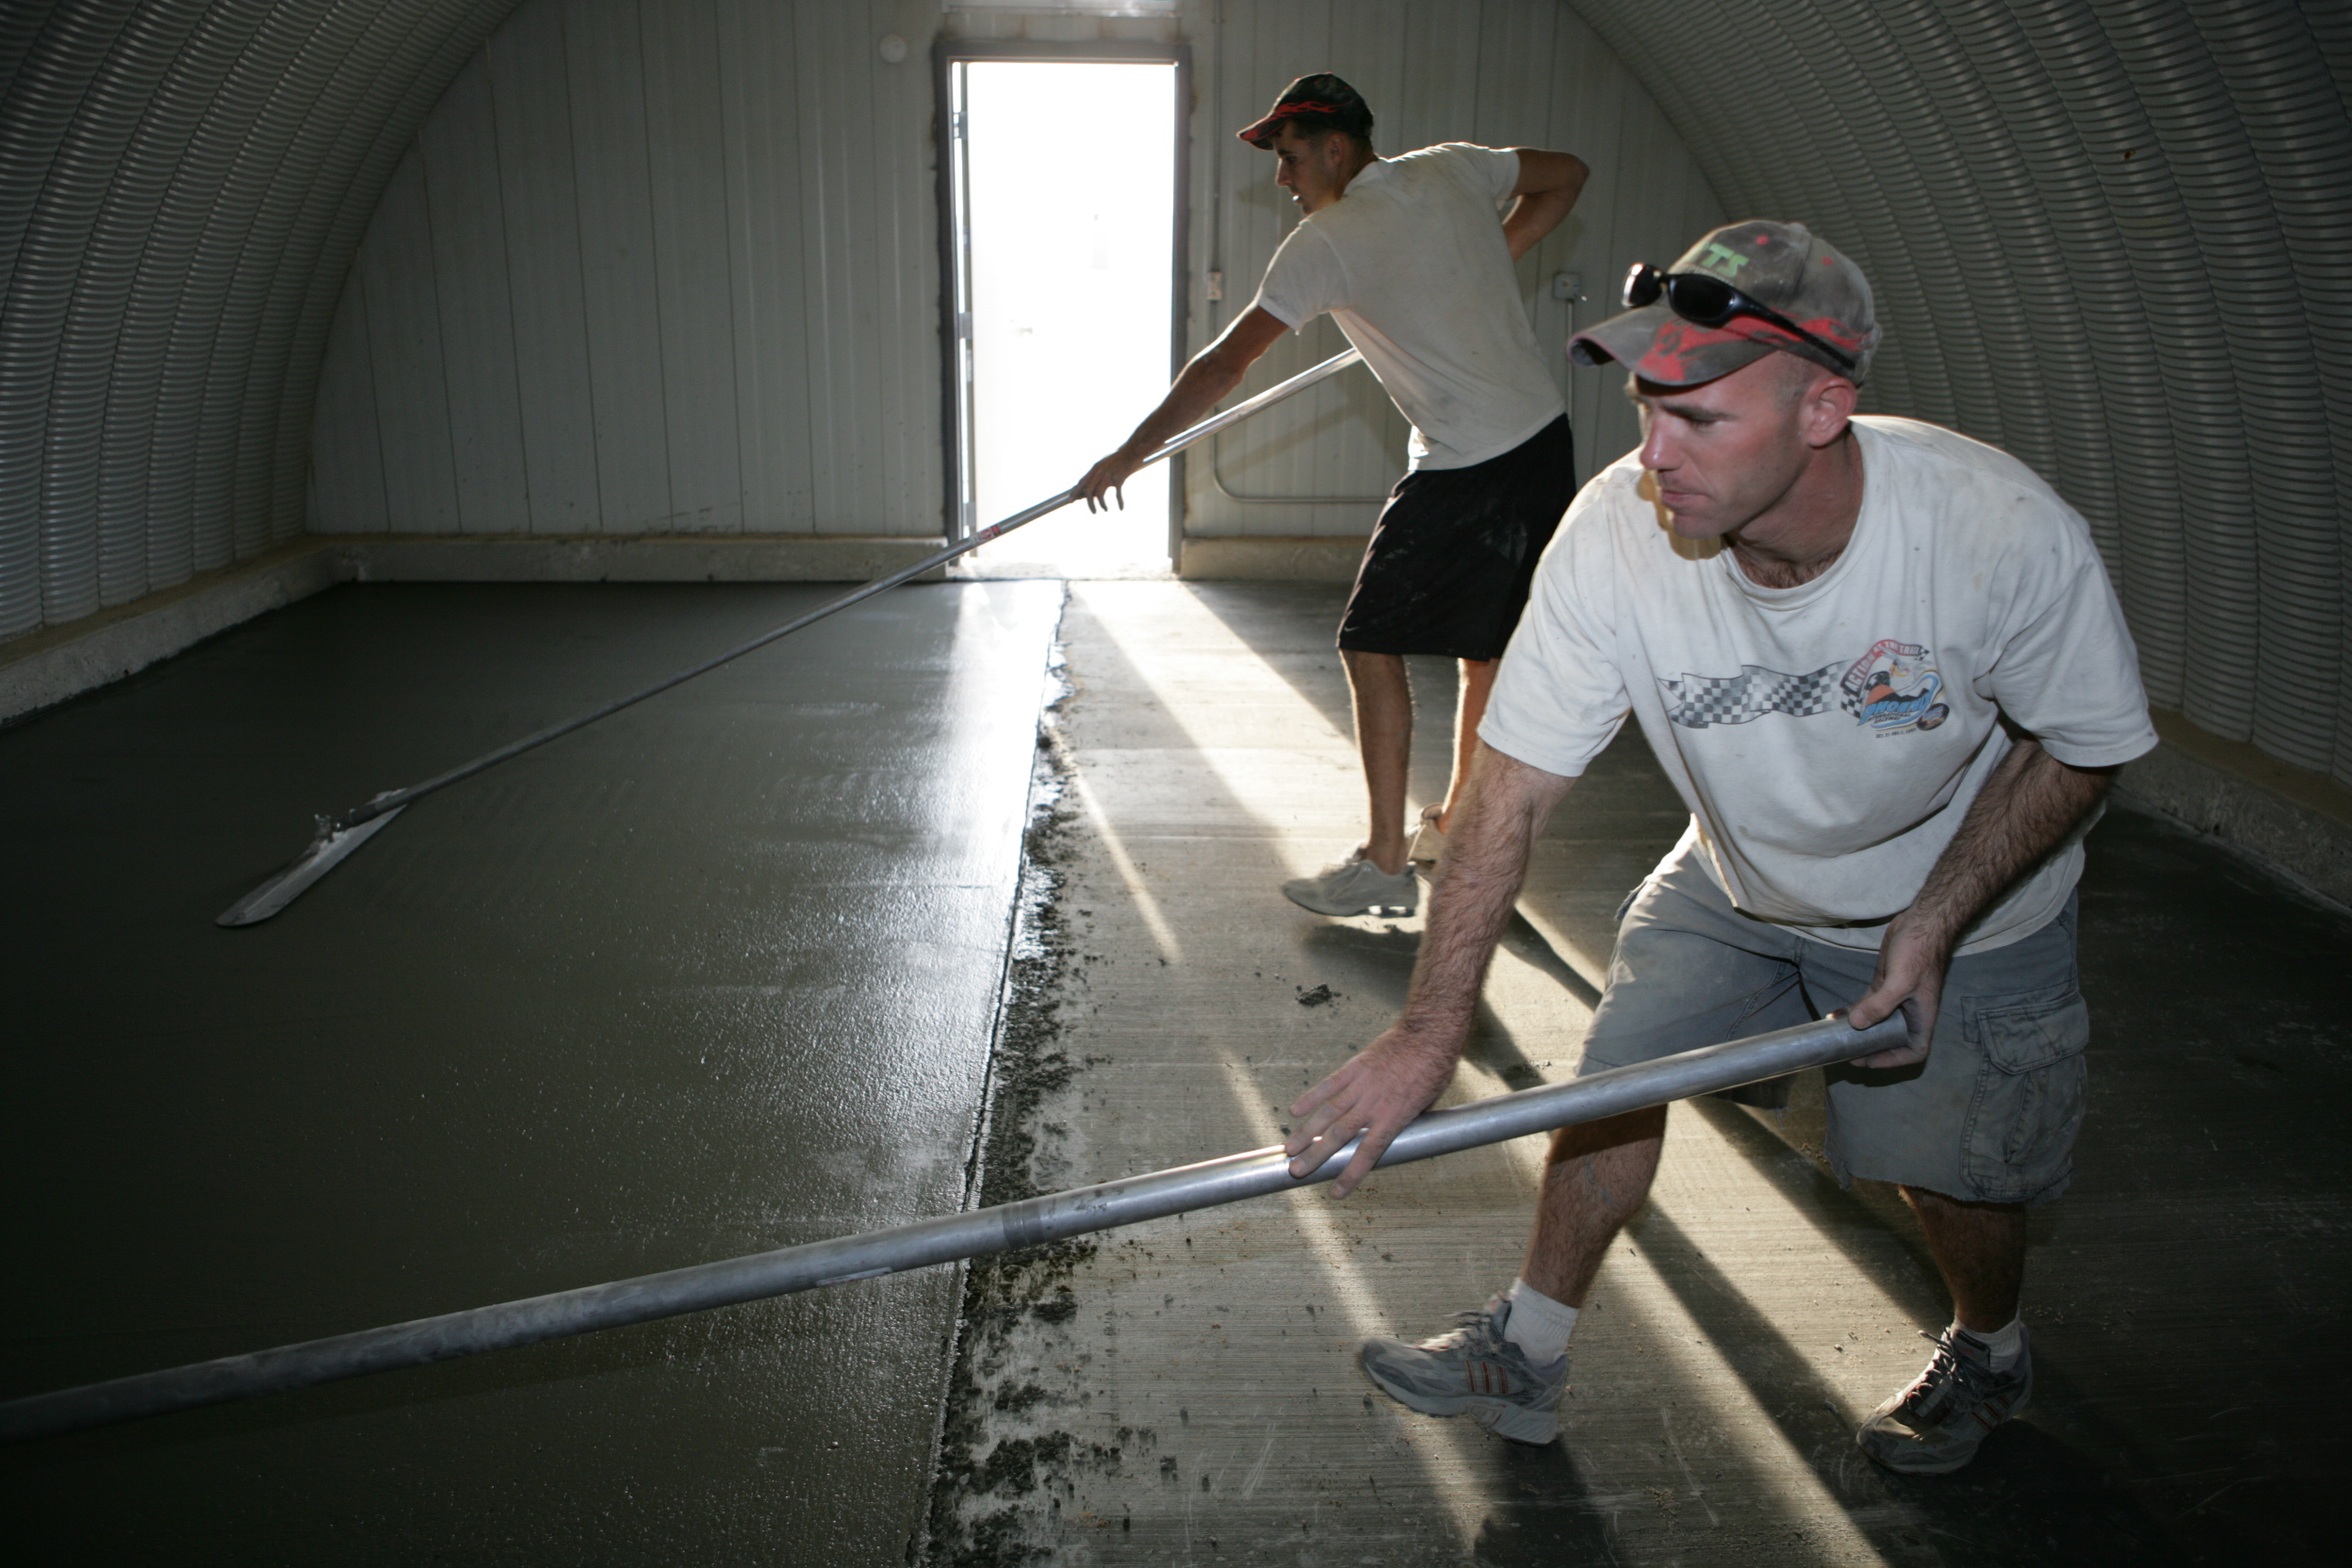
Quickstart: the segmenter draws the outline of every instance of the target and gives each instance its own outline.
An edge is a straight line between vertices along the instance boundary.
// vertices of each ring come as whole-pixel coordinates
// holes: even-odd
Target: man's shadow
[[[1337,989],[1369,1003],[1376,1017],[1383,1010],[1392,1016],[1403,1006],[1420,943],[1420,933],[1389,925],[1378,931],[1335,924],[1318,926],[1307,932],[1303,947],[1322,965],[1318,971]],[[1481,996],[1462,1060],[1494,1075],[1514,1092],[1550,1082],[1521,1047],[1517,1039]],[[1554,981],[1589,1009],[1598,1004],[1599,991],[1561,957],[1524,916],[1514,911],[1502,936],[1500,946]],[[1371,1042],[1369,1035],[1354,1044],[1359,1050]]]
[[[1948,1564],[2137,1563],[2172,1559],[2179,1544],[2120,1478],[2047,1428],[2023,1420],[1993,1433],[1973,1463],[1954,1476],[1905,1477],[1883,1471],[1859,1453],[1838,1396],[1799,1350],[1670,1216],[1646,1207],[1628,1229],[1665,1285],[1854,1527],[1894,1561],[1930,1555]],[[1594,1484],[1572,1426],[1559,1445],[1534,1448],[1496,1439],[1482,1445],[1488,1512],[1478,1538],[1477,1560],[1506,1564],[1615,1560],[1621,1499]],[[1920,1246],[1734,1105],[1701,1100],[1690,1105],[1909,1315],[1922,1322],[1941,1318],[1947,1307]],[[1418,931],[1333,925],[1311,931],[1306,942],[1342,987],[1380,1010],[1402,1007],[1419,946]],[[1549,1082],[1483,1000],[1464,1056],[1515,1090]],[[1501,945],[1591,1008],[1600,993],[1522,917],[1514,913]],[[2037,1400],[2060,1409],[2082,1402],[2061,1367],[2039,1367]]]

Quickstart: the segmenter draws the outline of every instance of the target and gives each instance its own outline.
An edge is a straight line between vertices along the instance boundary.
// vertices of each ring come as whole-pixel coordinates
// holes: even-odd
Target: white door
[[[1075,483],[1094,460],[1118,446],[1164,394],[1169,382],[1176,156],[1174,63],[963,61],[953,71],[962,411],[958,481],[964,533],[977,531]],[[972,569],[992,575],[1115,576],[1165,571],[1168,564],[1168,489],[1165,464],[1137,474],[1125,488],[1126,510],[1104,514],[1067,508],[965,558]]]

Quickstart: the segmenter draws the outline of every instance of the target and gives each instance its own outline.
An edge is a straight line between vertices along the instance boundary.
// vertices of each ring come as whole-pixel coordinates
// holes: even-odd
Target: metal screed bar
[[[216,918],[224,928],[255,924],[275,915],[354,850],[406,805],[668,690],[977,548],[1078,498],[1074,486],[907,565],[868,582],[814,610],[637,691],[521,738],[418,783],[387,791],[334,817],[318,816],[313,840],[301,855]],[[1143,461],[1146,467],[1359,362],[1360,355],[1351,348],[1170,437]]]
[[[1279,1146],[863,1234],[695,1266],[25,1397],[0,1404],[0,1443],[12,1443],[699,1311],[1025,1247],[1272,1194],[1337,1177],[1356,1150],[1352,1141],[1307,1179],[1292,1178]],[[1900,1043],[1904,1029],[1899,1015],[1860,1032],[1839,1017],[1427,1114],[1400,1133],[1379,1164],[1384,1168],[1846,1060]]]

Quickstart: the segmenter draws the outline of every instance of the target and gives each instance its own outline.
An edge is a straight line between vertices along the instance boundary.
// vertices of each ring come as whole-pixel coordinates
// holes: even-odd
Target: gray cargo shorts
[[[1828,1069],[1827,1155],[1842,1185],[1856,1177],[1907,1184],[1966,1200],[2039,1203],[2060,1197],[2072,1176],[2071,1150],[2084,1113],[2088,1022],[2076,974],[2076,903],[2071,897],[2058,917],[2018,942],[1956,958],[1948,972],[1927,1061],[1895,1070]],[[1877,956],[1819,941],[1736,911],[1703,864],[1692,846],[1663,861],[1623,908],[1606,991],[1587,1034],[1582,1074],[1807,1021],[1852,1004],[1868,990]]]

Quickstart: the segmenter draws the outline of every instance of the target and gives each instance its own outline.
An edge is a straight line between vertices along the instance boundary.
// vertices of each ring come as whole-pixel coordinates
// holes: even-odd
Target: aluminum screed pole
[[[13,1443],[705,1310],[1026,1247],[1259,1197],[1337,1178],[1356,1150],[1352,1140],[1309,1178],[1293,1178],[1279,1146],[858,1235],[714,1262],[0,1402],[0,1443]],[[1399,1134],[1379,1163],[1384,1168],[1843,1061],[1901,1043],[1905,1028],[1900,1014],[1860,1032],[1838,1017],[1425,1114]]]

